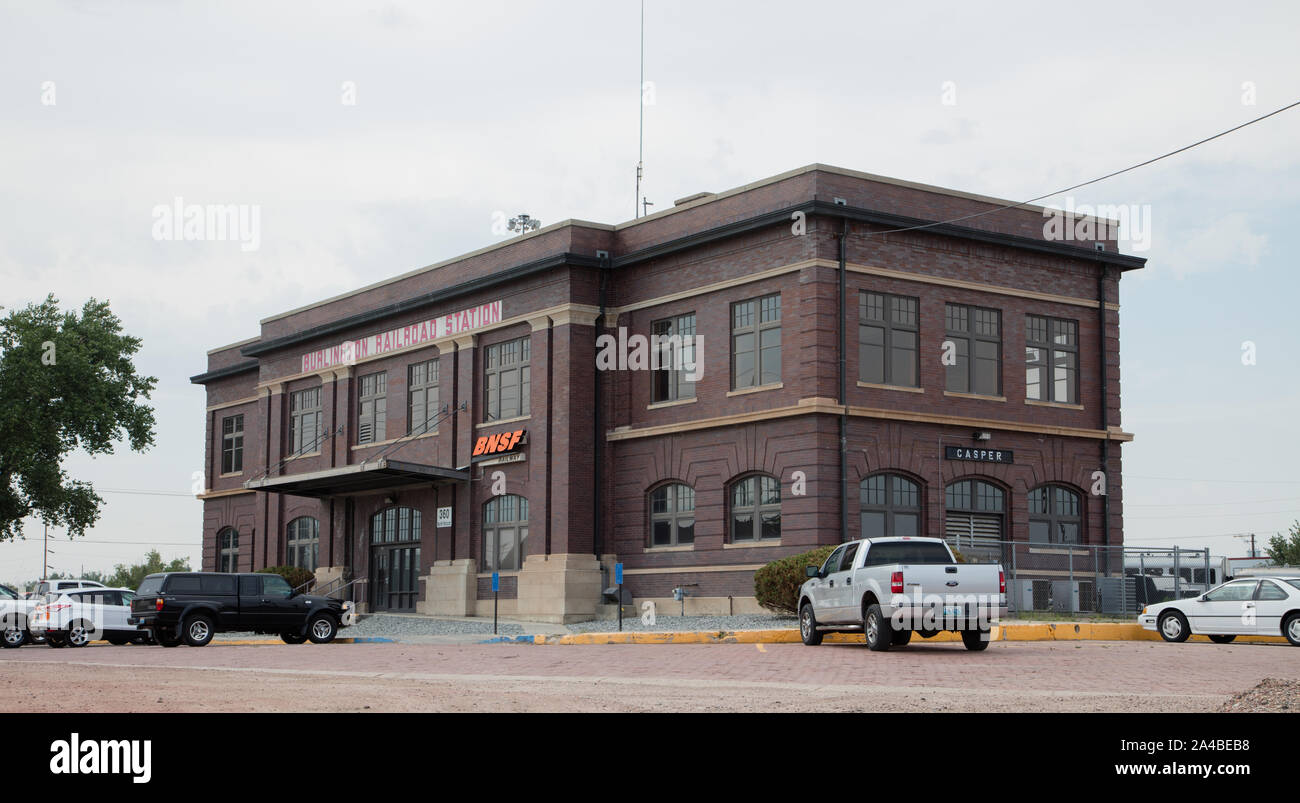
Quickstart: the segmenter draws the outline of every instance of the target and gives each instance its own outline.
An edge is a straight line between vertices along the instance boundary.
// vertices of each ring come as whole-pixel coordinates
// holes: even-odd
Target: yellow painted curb
[[[534,644],[569,645],[641,644],[766,644],[801,643],[798,630],[752,630],[748,631],[681,632],[636,632],[590,633],[546,636],[538,635],[533,638]],[[992,629],[991,639],[997,641],[1162,641],[1157,632],[1145,630],[1138,624],[1116,623],[1033,623],[1019,625],[997,626]],[[926,640],[915,634],[910,644],[960,642],[960,633],[944,631]],[[865,637],[859,633],[834,633],[825,635],[824,643],[863,643]],[[1234,643],[1286,643],[1285,638],[1266,636],[1239,636]],[[1192,636],[1195,641],[1209,641],[1206,636]]]

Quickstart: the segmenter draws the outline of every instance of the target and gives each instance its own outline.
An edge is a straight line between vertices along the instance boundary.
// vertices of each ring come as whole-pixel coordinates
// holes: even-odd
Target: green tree
[[[158,380],[138,375],[132,360],[142,342],[122,332],[120,320],[110,312],[108,303],[90,299],[79,312],[62,312],[52,294],[43,302],[12,311],[0,320],[0,542],[22,536],[22,520],[33,516],[66,529],[70,537],[81,535],[97,521],[103,501],[90,484],[70,478],[60,465],[65,456],[78,448],[91,455],[112,454],[114,442],[127,438],[133,451],[144,451],[154,443],[154,412],[142,399],[148,399]]]
[[[1292,526],[1288,534],[1284,535],[1280,533],[1271,537],[1265,551],[1274,564],[1281,566],[1300,566],[1300,520],[1297,520]]]
[[[152,550],[146,556],[145,563],[129,566],[122,564],[117,564],[114,569],[114,573],[104,582],[108,587],[137,589],[146,575],[163,572],[181,572],[192,571],[188,560],[180,558],[175,559],[165,565],[160,554],[157,550]]]

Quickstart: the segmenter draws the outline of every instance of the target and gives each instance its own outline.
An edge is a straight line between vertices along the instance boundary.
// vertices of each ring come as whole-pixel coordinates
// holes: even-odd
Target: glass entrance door
[[[420,563],[420,548],[415,546],[381,547],[372,548],[372,610],[415,611],[418,597],[418,579]]]

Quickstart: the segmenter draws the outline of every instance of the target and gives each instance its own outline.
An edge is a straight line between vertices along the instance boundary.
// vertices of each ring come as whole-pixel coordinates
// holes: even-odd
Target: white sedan
[[[1234,580],[1219,586],[1198,597],[1179,600],[1146,606],[1137,619],[1144,629],[1158,631],[1164,640],[1171,642],[1184,642],[1192,634],[1204,634],[1217,643],[1229,643],[1239,635],[1285,636],[1293,646],[1300,646],[1300,577],[1266,577]]]

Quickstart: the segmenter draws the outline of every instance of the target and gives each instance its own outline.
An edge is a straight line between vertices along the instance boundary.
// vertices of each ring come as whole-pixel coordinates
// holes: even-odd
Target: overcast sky
[[[166,557],[199,557],[202,505],[189,494],[203,460],[204,391],[186,379],[204,369],[207,349],[256,335],[260,318],[493,243],[493,213],[616,223],[633,216],[639,88],[637,1],[439,3],[25,3],[0,4],[0,304],[11,309],[55,293],[66,308],[102,297],[144,343],[138,368],[156,377],[157,446],[147,453],[68,460],[72,475],[94,482],[108,503],[85,542],[53,544],[52,566],[62,571],[109,570],[157,545]],[[911,4],[647,1],[645,79],[645,193],[659,210],[691,192],[723,190],[815,161],[1020,201],[1131,165],[1300,100],[1297,6],[1284,3]],[[1137,440],[1123,447],[1126,541],[1211,548],[1218,554],[1247,554],[1227,533],[1278,533],[1300,516],[1300,446],[1296,255],[1300,241],[1300,108],[1189,152],[1071,194],[1074,203],[1126,205],[1151,216],[1151,235],[1144,268],[1121,282],[1123,425]],[[260,243],[156,241],[153,209],[179,198],[197,203],[259,206]],[[32,522],[27,543],[0,544],[0,581],[24,582],[41,574],[41,527]],[[1242,364],[1244,341],[1254,343],[1255,365]]]

